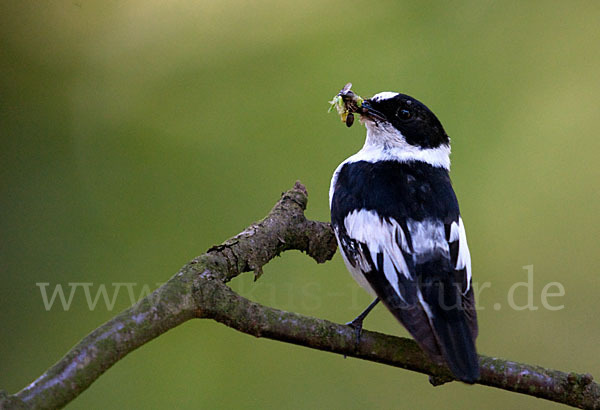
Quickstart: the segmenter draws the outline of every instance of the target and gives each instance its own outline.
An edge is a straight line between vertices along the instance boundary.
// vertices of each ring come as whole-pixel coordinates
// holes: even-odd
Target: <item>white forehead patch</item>
[[[391,99],[397,96],[400,93],[385,91],[387,92],[381,92],[375,95],[371,98],[371,100],[378,101],[384,100]]]

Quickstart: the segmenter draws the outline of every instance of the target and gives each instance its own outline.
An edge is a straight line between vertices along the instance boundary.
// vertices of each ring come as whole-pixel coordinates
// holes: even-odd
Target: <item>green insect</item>
[[[328,112],[330,112],[335,108],[339,115],[343,115],[346,111],[346,107],[342,97],[339,93],[330,102],[329,100],[330,106]]]
[[[364,100],[363,98],[357,95],[352,90],[351,92],[352,83],[348,83],[330,102],[329,100],[330,105],[329,112],[335,108],[342,121],[346,123],[347,127],[351,127],[354,122],[354,113],[360,113],[360,109]]]

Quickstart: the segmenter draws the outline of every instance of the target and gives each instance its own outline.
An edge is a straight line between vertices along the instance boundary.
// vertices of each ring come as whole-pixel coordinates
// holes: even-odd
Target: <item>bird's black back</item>
[[[359,161],[344,164],[338,174],[331,206],[332,223],[343,227],[343,220],[351,211],[363,209],[376,211],[381,217],[394,219],[401,223],[407,219],[421,221],[427,218],[438,218],[447,223],[457,221],[460,213],[457,199],[451,184],[450,178],[447,170],[439,167],[434,167],[426,163],[417,161],[408,163],[393,161],[385,161],[375,162]]]

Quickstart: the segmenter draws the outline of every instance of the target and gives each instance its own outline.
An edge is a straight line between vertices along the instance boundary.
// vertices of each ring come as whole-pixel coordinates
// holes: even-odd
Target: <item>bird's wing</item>
[[[344,219],[342,229],[336,229],[345,258],[354,269],[359,269],[380,297],[376,289],[386,289],[390,291],[389,299],[397,299],[397,305],[403,305],[412,304],[414,301],[407,292],[404,285],[414,280],[412,269],[409,265],[412,261],[405,231],[399,222],[391,218],[382,218],[373,211],[363,210],[353,210]]]
[[[348,268],[358,282],[378,296],[385,305],[403,325],[428,354],[439,363],[443,362],[443,356],[434,333],[431,329],[427,313],[419,299],[420,293],[416,276],[413,255],[414,251],[407,224],[399,222],[392,218],[380,218],[374,211],[356,210],[345,216],[343,226],[335,228],[344,259]]]
[[[446,224],[439,220],[416,221],[408,219],[400,222],[392,218],[383,218],[373,211],[363,209],[350,212],[344,219],[343,227],[336,229],[345,260],[353,274],[361,273],[375,293],[429,355],[439,363],[444,356],[454,374],[466,381],[476,378],[475,368],[477,359],[475,352],[474,341],[477,331],[473,294],[471,286],[470,257],[463,224],[461,218]]]
[[[459,285],[463,295],[462,300],[462,306],[470,327],[474,339],[477,337],[478,329],[475,306],[474,293],[472,287],[471,264],[471,259],[467,241],[465,228],[461,217],[459,216],[458,220],[445,225],[446,235],[450,251],[451,265],[454,269],[455,282]]]

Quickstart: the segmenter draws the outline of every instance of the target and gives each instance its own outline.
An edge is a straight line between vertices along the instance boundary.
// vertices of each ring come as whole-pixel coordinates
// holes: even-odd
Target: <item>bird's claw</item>
[[[362,332],[363,322],[362,320],[357,320],[358,318],[346,323],[346,325],[351,327],[354,329],[355,337],[355,350],[358,350],[359,345]]]

